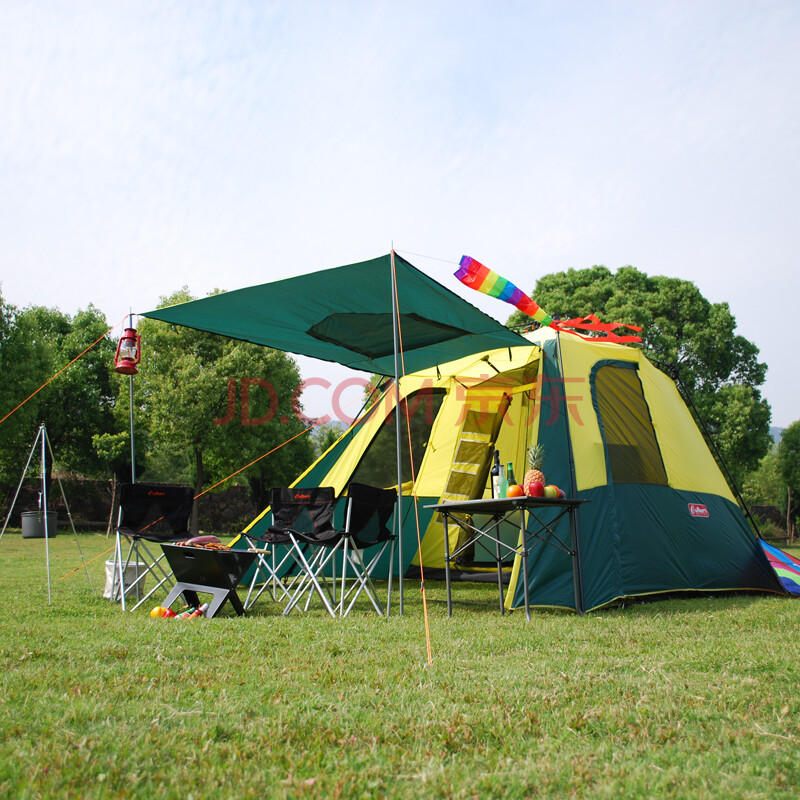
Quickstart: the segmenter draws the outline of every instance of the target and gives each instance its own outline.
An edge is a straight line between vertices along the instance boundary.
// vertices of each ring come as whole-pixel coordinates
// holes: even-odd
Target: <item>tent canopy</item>
[[[143,316],[338,363],[355,369],[394,376],[391,268],[391,254],[370,260],[220,294],[148,312]],[[524,339],[394,254],[402,350],[406,374],[482,351],[526,344]]]

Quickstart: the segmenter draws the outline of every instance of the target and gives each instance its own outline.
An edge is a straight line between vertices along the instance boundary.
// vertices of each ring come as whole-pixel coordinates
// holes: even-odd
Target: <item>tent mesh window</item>
[[[667,476],[639,376],[635,369],[606,365],[597,370],[595,381],[596,399],[607,450],[612,479],[616,483],[629,483],[667,485]]]
[[[395,486],[397,482],[396,433],[394,412],[391,412],[368,447],[352,476],[350,481],[383,488]],[[408,414],[410,422],[411,438],[415,472],[418,472],[433,423],[440,409],[446,391],[425,387],[401,401],[402,414]],[[409,435],[403,418],[401,440],[401,458],[404,482],[411,479],[411,467],[409,457]]]

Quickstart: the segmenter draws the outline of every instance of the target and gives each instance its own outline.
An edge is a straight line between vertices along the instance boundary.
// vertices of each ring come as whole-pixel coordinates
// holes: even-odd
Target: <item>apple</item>
[[[561,499],[565,499],[566,497],[564,490],[560,489],[559,488],[558,498]]]
[[[544,487],[544,497],[554,499],[558,498],[559,490],[557,486],[553,485],[548,485]]]
[[[529,492],[531,497],[543,497],[545,493],[545,487],[542,481],[535,481],[530,484]]]

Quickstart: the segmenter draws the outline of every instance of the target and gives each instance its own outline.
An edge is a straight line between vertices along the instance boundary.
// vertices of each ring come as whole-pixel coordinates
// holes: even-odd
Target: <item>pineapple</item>
[[[530,485],[537,481],[541,481],[544,486],[545,478],[542,468],[544,456],[544,447],[540,442],[536,445],[529,447],[527,452],[529,468],[524,477],[523,486],[526,496],[531,494]]]

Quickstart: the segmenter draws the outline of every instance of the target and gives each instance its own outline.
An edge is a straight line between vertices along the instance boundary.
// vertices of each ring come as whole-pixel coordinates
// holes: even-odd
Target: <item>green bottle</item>
[[[513,485],[517,483],[515,479],[513,467],[513,463],[508,461],[506,468],[506,475],[507,487]]]

